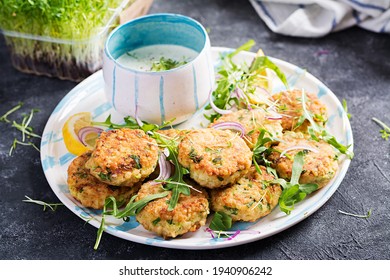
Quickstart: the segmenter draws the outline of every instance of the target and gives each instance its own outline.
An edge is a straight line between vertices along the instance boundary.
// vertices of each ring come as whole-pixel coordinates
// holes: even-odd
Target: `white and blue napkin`
[[[356,25],[360,27],[374,32],[383,33],[390,33],[390,0],[249,0],[252,4],[259,15],[269,28],[276,33],[292,36],[305,37],[320,37],[332,32],[342,30]]]

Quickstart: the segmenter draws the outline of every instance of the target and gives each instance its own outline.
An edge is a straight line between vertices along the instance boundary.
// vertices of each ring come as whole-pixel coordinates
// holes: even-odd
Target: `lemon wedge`
[[[272,86],[270,77],[265,68],[265,70],[258,72],[255,77],[254,82],[253,84],[257,87],[254,93],[248,94],[248,96],[250,103],[255,104],[265,104],[270,101],[269,100],[269,96],[270,97],[268,92],[271,92]],[[260,48],[256,54],[256,58],[257,57],[265,56],[264,52]]]
[[[89,150],[93,149],[94,143],[98,137],[97,133],[90,133],[86,138],[87,147],[79,140],[78,134],[81,128],[88,126],[91,126],[91,122],[92,120],[90,112],[82,112],[73,115],[69,117],[62,128],[63,139],[66,147],[69,152],[73,154],[78,156],[88,151]]]

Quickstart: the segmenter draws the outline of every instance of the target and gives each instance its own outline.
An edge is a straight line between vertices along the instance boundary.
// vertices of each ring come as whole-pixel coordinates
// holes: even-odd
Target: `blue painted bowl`
[[[210,41],[206,31],[200,23],[188,17],[175,14],[154,14],[141,17],[117,27],[107,38],[103,61],[103,72],[106,96],[116,111],[126,116],[132,116],[151,123],[160,124],[164,121],[174,120],[173,124],[181,123],[189,118],[206,103],[210,92],[214,84],[214,71],[211,59],[211,52]],[[138,70],[130,65],[125,66],[118,62],[118,58],[128,52],[144,47],[162,44],[182,46],[194,50],[197,54],[195,58],[184,65],[167,71],[155,72]]]

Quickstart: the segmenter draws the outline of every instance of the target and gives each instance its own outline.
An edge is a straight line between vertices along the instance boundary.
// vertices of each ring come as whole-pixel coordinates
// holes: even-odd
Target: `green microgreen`
[[[267,159],[268,157],[274,149],[269,144],[267,147],[266,143],[271,144],[275,139],[272,135],[271,133],[264,129],[260,129],[260,133],[258,137],[257,141],[253,149],[253,152],[252,161],[256,169],[259,174],[262,174],[259,164],[261,164],[265,165],[267,172],[271,174],[276,178],[278,177],[275,169],[271,167],[271,162]]]
[[[55,212],[58,206],[62,206],[65,204],[59,203],[48,203],[43,201],[32,199],[26,195],[25,196],[26,200],[21,200],[24,202],[28,203],[32,203],[43,206],[43,211],[47,211],[46,210],[48,207],[51,211]]]
[[[220,58],[221,64],[217,70],[216,88],[212,93],[211,97],[215,106],[222,110],[230,110],[233,106],[237,106],[239,108],[251,108],[256,106],[249,102],[248,95],[255,94],[256,84],[259,78],[266,80],[269,78],[260,74],[267,69],[274,71],[279,78],[287,88],[287,79],[280,69],[266,56],[257,56],[252,62],[250,66],[244,63],[239,65],[234,62],[233,59],[235,55],[242,51],[249,51],[255,44],[254,40],[250,40],[229,54],[221,54]],[[219,118],[221,114],[213,111],[209,114],[204,116],[211,122]],[[237,90],[243,91],[240,97],[232,94]],[[205,108],[207,111],[213,109],[209,103]]]
[[[190,195],[190,189],[187,184],[184,180],[184,176],[190,172],[180,164],[178,160],[178,143],[173,139],[168,139],[157,133],[153,133],[152,137],[156,140],[160,147],[168,149],[169,153],[167,160],[171,161],[174,165],[174,172],[172,176],[166,180],[166,184],[162,187],[166,190],[172,191],[172,195],[169,201],[169,205],[168,210],[171,211],[176,207],[180,194]]]
[[[21,139],[14,138],[9,151],[9,155],[10,157],[15,149],[16,149],[17,145],[27,146],[31,146],[39,152],[39,148],[31,141],[26,141],[26,138],[30,139],[31,138],[41,138],[41,136],[35,133],[33,129],[30,125],[31,122],[35,113],[40,111],[37,109],[31,109],[29,114],[23,114],[23,118],[20,123],[15,120],[9,120],[8,117],[13,113],[22,108],[23,104],[22,102],[19,102],[18,105],[9,110],[5,114],[0,117],[0,121],[7,123],[12,125],[10,126],[21,132]]]
[[[16,148],[18,144],[24,146],[31,146],[39,152],[41,150],[32,142],[22,142],[18,140],[15,138],[13,142],[9,151],[9,156],[11,156],[13,152]]]
[[[384,129],[380,130],[380,134],[381,133],[383,139],[388,140],[390,136],[390,127],[380,120],[376,118],[372,118],[372,120],[382,127]]]
[[[23,103],[21,102],[19,102],[18,105],[17,105],[8,111],[3,115],[0,117],[0,121],[8,123],[12,122],[7,118],[10,114],[11,114],[20,109],[23,105]]]
[[[369,209],[366,215],[362,215],[350,213],[340,210],[337,211],[340,213],[346,215],[355,217],[360,218],[369,218],[371,216],[372,212],[372,211],[373,210]]]
[[[314,120],[311,112],[308,111],[306,107],[307,99],[306,93],[302,89],[302,98],[301,98],[303,113],[300,119],[303,119],[302,124],[304,120],[308,120],[310,124],[308,128],[308,132],[313,140],[318,141],[322,140],[333,146],[336,149],[342,154],[344,154],[350,159],[354,158],[354,153],[349,150],[351,145],[346,146],[337,141],[337,139],[332,135],[323,127],[317,124]]]
[[[171,70],[172,69],[177,68],[186,64],[187,64],[187,61],[178,61],[168,58],[161,57],[158,61],[153,62],[151,69],[151,71],[155,71],[155,72]]]
[[[97,232],[97,236],[95,244],[93,249],[97,250],[101,240],[102,235],[104,231],[105,223],[105,217],[108,215],[112,216],[118,219],[124,219],[125,221],[129,221],[129,217],[137,215],[148,203],[154,200],[165,197],[170,193],[166,191],[159,193],[149,195],[135,202],[137,195],[132,196],[130,200],[123,209],[119,210],[119,208],[124,204],[121,202],[117,202],[115,198],[111,196],[105,199],[105,203],[103,207],[101,223],[99,228]]]
[[[306,184],[300,184],[299,179],[301,175],[303,170],[304,160],[304,151],[299,151],[294,157],[292,169],[292,173],[291,178],[289,182],[281,178],[273,180],[272,183],[276,183],[281,185],[283,189],[282,193],[279,199],[279,206],[281,210],[287,214],[290,214],[293,209],[295,204],[303,200],[309,194],[313,192],[318,189],[318,185],[310,183]]]
[[[343,99],[342,102],[342,106],[344,110],[347,115],[348,119],[351,119],[352,115],[349,113],[348,112],[348,108],[346,99]]]

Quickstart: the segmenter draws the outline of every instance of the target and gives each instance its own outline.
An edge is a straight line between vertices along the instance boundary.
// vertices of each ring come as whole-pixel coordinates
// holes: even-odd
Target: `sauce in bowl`
[[[199,53],[187,47],[177,45],[169,44],[157,44],[159,45],[154,45],[142,47],[125,53],[118,58],[117,62],[122,65],[129,68],[140,71],[153,71],[157,72],[170,70],[181,66],[186,64],[194,59]]]

